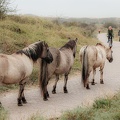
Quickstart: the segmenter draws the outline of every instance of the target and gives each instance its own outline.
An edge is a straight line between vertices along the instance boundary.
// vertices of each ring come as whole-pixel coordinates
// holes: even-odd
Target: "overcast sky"
[[[83,17],[94,18],[114,17],[120,17],[120,0],[14,0],[12,4],[12,6],[17,6],[17,14],[32,14],[40,16],[49,17],[74,17],[79,18]]]

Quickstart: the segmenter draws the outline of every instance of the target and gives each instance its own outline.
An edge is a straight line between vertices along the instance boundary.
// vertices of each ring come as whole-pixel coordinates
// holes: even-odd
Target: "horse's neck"
[[[14,53],[11,55],[18,59],[23,61],[25,64],[29,64],[33,65],[34,63],[34,61],[24,54],[18,54]]]
[[[73,51],[70,49],[61,49],[60,52],[64,54],[68,54],[73,55]]]
[[[104,48],[100,46],[98,46],[97,48],[96,46],[98,53],[98,58],[99,56],[102,57],[104,60],[106,57],[106,52],[105,48]]]

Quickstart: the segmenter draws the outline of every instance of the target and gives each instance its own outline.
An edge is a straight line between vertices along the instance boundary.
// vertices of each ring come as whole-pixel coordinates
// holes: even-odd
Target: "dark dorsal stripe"
[[[70,40],[70,41],[60,48],[60,50],[64,48],[70,49],[69,48],[73,50],[73,48],[74,48],[76,44],[75,40]]]
[[[96,46],[100,45],[101,46],[105,48],[105,46],[101,43],[97,43]]]
[[[39,41],[40,42],[37,42],[33,44],[32,44],[25,48],[16,52],[16,54],[24,54],[34,61],[36,61],[39,57],[40,59],[41,54],[43,50],[43,42]]]

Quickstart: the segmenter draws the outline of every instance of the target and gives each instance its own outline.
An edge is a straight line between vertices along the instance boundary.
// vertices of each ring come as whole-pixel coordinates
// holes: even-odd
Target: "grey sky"
[[[18,11],[17,14],[32,14],[40,16],[55,17],[78,17],[76,18],[84,17],[95,18],[112,17],[120,17],[120,0],[14,0],[13,4],[11,5],[16,6],[17,6]]]

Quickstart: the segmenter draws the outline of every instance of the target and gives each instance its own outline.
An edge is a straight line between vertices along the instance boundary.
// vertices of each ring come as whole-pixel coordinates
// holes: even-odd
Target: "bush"
[[[106,23],[105,22],[104,27],[107,28],[110,26],[114,27],[112,28],[117,28],[118,25],[116,23],[112,23],[108,22],[110,23]]]

